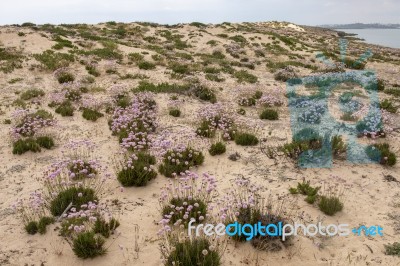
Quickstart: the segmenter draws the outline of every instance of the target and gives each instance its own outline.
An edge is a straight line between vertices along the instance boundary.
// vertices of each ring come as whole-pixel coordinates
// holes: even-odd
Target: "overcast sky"
[[[400,0],[295,0],[291,1],[287,0],[113,0],[109,1],[105,0],[0,0],[0,24],[19,24],[25,22],[32,22],[40,24],[47,23],[59,24],[64,23],[94,23],[110,21],[124,22],[143,21],[172,24],[182,22],[191,22],[196,21],[208,23],[218,23],[226,21],[235,22],[269,21],[273,20],[292,22],[305,25],[339,24],[359,22],[368,23],[400,23]]]

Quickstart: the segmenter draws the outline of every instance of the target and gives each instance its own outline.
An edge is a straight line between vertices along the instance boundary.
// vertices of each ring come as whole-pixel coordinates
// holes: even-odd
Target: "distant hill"
[[[400,24],[382,24],[376,23],[370,24],[358,23],[355,23],[351,24],[340,24],[322,25],[318,26],[320,27],[332,29],[398,29],[400,28]]]

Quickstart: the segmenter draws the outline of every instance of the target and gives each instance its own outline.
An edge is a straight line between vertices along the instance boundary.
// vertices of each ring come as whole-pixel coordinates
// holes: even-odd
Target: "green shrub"
[[[29,222],[25,225],[25,229],[28,234],[33,235],[37,233],[38,231],[38,223],[35,221],[31,221]]]
[[[189,85],[183,85],[164,83],[156,84],[150,83],[146,81],[142,81],[138,83],[140,84],[139,85],[134,91],[142,92],[146,92],[163,93],[183,93],[187,91],[190,87]]]
[[[104,116],[103,114],[95,110],[94,110],[87,108],[83,108],[83,112],[82,115],[86,120],[95,121],[100,118]]]
[[[387,99],[383,100],[380,104],[380,108],[385,110],[391,113],[396,113],[397,109],[397,107],[393,106],[393,103]]]
[[[210,251],[210,245],[209,241],[205,238],[195,238],[191,239],[187,239],[182,242],[176,241],[173,246],[174,248],[166,259],[165,265],[168,266],[178,265],[183,266],[204,265],[211,266],[217,266],[221,265],[221,256],[218,252],[214,250]],[[208,251],[206,255],[202,254],[203,249]]]
[[[258,144],[259,142],[258,138],[252,134],[246,133],[238,133],[235,137],[235,142],[237,145],[246,146],[254,146]]]
[[[156,171],[152,170],[152,166],[156,165],[156,160],[154,156],[142,152],[137,154],[137,160],[132,160],[131,164],[133,167],[128,167],[121,170],[117,175],[119,182],[125,187],[135,186],[137,187],[146,186],[148,182],[155,178],[157,175]]]
[[[396,97],[400,97],[400,89],[396,88],[389,88],[387,89],[386,90],[385,88],[384,93],[395,96]]]
[[[347,145],[344,142],[341,135],[336,135],[332,137],[331,142],[333,154],[335,156],[339,156],[344,153],[345,153],[347,149]]]
[[[72,187],[65,189],[58,194],[50,203],[50,210],[53,216],[60,216],[68,206],[71,202],[78,212],[81,208],[81,205],[86,204],[90,201],[93,202],[98,200],[93,189],[89,188],[79,187]]]
[[[172,109],[170,110],[169,111],[169,115],[173,116],[174,117],[180,117],[181,113],[182,112],[178,109]]]
[[[203,120],[200,125],[197,129],[196,131],[197,135],[208,138],[213,138],[215,135],[216,131],[215,127],[212,126],[211,121],[207,120]]]
[[[172,63],[170,67],[173,72],[179,74],[186,75],[184,74],[189,74],[191,71],[189,65],[182,64],[176,63]]]
[[[392,244],[384,245],[385,249],[385,254],[388,255],[396,256],[400,257],[400,242],[395,242]]]
[[[4,124],[11,124],[11,120],[9,119],[5,119],[4,122]]]
[[[26,101],[29,100],[33,98],[44,96],[45,94],[43,90],[34,89],[30,89],[22,93],[20,97],[21,99]]]
[[[57,79],[60,84],[72,82],[76,79],[75,78],[73,74],[68,72],[63,72],[59,74],[58,73]]]
[[[48,217],[44,216],[40,218],[38,225],[38,232],[41,234],[45,234],[47,229],[47,226],[55,222],[55,219],[52,217]]]
[[[343,204],[338,197],[334,196],[321,196],[320,200],[318,205],[320,210],[324,213],[330,216],[331,216],[340,211],[343,209]]]
[[[310,181],[303,181],[302,183],[298,183],[297,188],[290,188],[289,190],[291,194],[301,194],[307,196],[305,199],[306,202],[310,204],[312,204],[317,200],[318,196],[318,192],[320,188],[321,187],[313,187],[310,185]]]
[[[260,115],[260,119],[273,120],[278,120],[278,112],[272,109],[265,109]]]
[[[252,98],[259,99],[262,97],[263,93],[264,92],[258,91],[257,90],[253,96],[254,97]]]
[[[214,103],[217,101],[215,93],[210,89],[206,87],[202,86],[196,86],[194,89],[194,95],[200,99],[206,101],[210,101],[208,102]]]
[[[256,83],[258,80],[257,76],[255,76],[249,73],[245,70],[241,70],[234,73],[234,76],[240,84],[241,83],[245,82],[248,83]]]
[[[101,234],[103,237],[108,238],[115,229],[120,225],[119,221],[114,218],[111,218],[109,222],[107,222],[102,218],[98,218],[95,223],[94,225],[93,232],[99,234]]]
[[[217,142],[217,143],[211,145],[210,149],[209,150],[210,155],[212,155],[213,156],[222,154],[226,152],[226,146],[225,144],[221,142]]]
[[[391,166],[395,165],[397,160],[396,157],[395,153],[394,153],[390,151],[390,147],[388,143],[384,143],[382,144],[377,144],[371,145],[366,147],[366,152],[369,158],[374,161],[378,162],[383,165],[386,165]]]
[[[13,154],[17,154],[20,155],[25,153],[26,152],[31,151],[35,153],[41,151],[40,145],[32,138],[27,138],[29,139],[20,139],[13,143]]]
[[[160,173],[167,177],[172,177],[174,173],[178,175],[190,169],[190,167],[197,166],[201,165],[204,161],[204,157],[201,152],[190,148],[186,148],[186,149],[182,151],[174,150],[169,150],[164,156],[162,163],[159,168]]]
[[[151,70],[156,68],[156,65],[150,62],[144,61],[142,61],[138,63],[139,70],[140,69],[147,70]]]
[[[44,67],[50,70],[54,71],[62,67],[66,67],[72,62],[74,62],[74,56],[70,54],[60,53],[55,53],[55,52],[51,50],[47,50],[42,53],[33,55],[35,59],[39,61]]]
[[[139,62],[143,61],[144,57],[142,54],[138,53],[130,53],[129,55],[128,53],[128,58],[133,61],[135,62]]]
[[[246,111],[242,108],[241,108],[237,110],[237,113],[241,115],[245,115],[246,113]]]
[[[73,251],[76,256],[83,259],[89,258],[93,258],[104,254],[106,253],[106,251],[103,246],[105,242],[105,241],[102,237],[98,236],[96,236],[94,232],[85,232],[78,234],[78,235],[73,241]]]
[[[241,106],[255,106],[256,104],[256,99],[254,97],[250,97],[248,98],[243,98],[239,99],[238,104]]]
[[[55,110],[55,112],[59,114],[64,117],[67,116],[73,116],[74,112],[74,108],[71,103],[70,101],[65,101],[59,105]]]
[[[36,143],[41,147],[47,149],[52,149],[50,148],[54,147],[54,141],[52,137],[46,136],[41,136],[36,138]]]
[[[122,108],[126,108],[127,107],[131,104],[131,100],[129,96],[121,96],[123,97],[118,97],[117,100],[116,105]]]

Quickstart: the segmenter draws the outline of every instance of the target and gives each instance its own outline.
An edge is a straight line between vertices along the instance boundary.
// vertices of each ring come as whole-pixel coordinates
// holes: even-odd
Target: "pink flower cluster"
[[[264,93],[263,95],[257,102],[257,104],[266,107],[279,106],[283,105],[284,101],[283,93],[284,95],[284,93],[282,89],[280,88],[276,88],[271,91],[272,92]]]
[[[198,117],[203,121],[207,121],[211,127],[210,130],[217,129],[222,130],[222,136],[224,140],[232,140],[232,135],[235,134],[236,129],[235,124],[232,113],[230,113],[226,107],[220,103],[210,104],[203,108],[198,111]]]
[[[40,129],[53,126],[57,123],[54,119],[47,119],[43,118],[35,113],[31,112],[28,110],[21,109],[15,111],[12,116],[15,122],[16,126],[12,127],[12,131],[11,133],[14,139],[19,139],[23,137],[31,137],[35,135]]]
[[[153,95],[148,93],[142,93],[136,95],[132,101],[131,105],[126,108],[116,108],[112,117],[111,129],[114,134],[118,134],[122,132],[126,132],[126,137],[122,138],[121,143],[121,147],[125,150],[131,150],[136,151],[146,149],[148,148],[150,144],[149,135],[156,130],[157,125],[156,104],[153,98]]]
[[[197,213],[200,204],[198,203],[208,204],[215,195],[216,192],[217,182],[215,177],[205,173],[200,176],[194,172],[186,171],[184,176],[173,180],[163,187],[161,193],[159,200],[161,205],[165,207],[169,207],[173,210],[171,213],[164,215],[163,219],[159,223],[162,227],[158,234],[169,233],[172,229],[170,226],[171,218],[176,214],[183,214],[183,220],[181,219],[177,220],[174,225],[179,227],[183,223],[188,223],[195,216],[199,218],[197,222],[201,222],[206,218],[206,214]],[[171,205],[171,202],[174,202],[174,198],[177,202],[181,202],[178,200],[184,200],[180,206]],[[191,204],[188,203],[189,200]]]

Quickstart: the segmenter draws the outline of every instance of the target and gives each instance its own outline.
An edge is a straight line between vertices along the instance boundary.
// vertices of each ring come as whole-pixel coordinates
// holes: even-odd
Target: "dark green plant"
[[[36,143],[41,147],[46,149],[50,149],[55,146],[53,138],[49,136],[41,136],[36,138]]]
[[[55,216],[60,216],[68,206],[71,202],[78,212],[81,208],[81,205],[86,204],[90,201],[92,202],[97,201],[97,197],[94,190],[90,188],[78,187],[71,187],[63,190],[54,198],[50,201],[50,212]]]
[[[212,155],[213,156],[222,154],[226,152],[226,146],[225,144],[221,142],[217,142],[217,143],[212,144],[209,150],[210,155]]]
[[[235,137],[235,142],[237,145],[246,146],[254,146],[258,144],[259,142],[258,138],[254,135],[249,133],[237,133]]]
[[[260,115],[260,119],[273,120],[278,120],[278,112],[276,110],[270,109],[265,109]]]
[[[313,187],[310,185],[310,181],[303,181],[302,183],[298,183],[297,188],[290,188],[289,191],[292,194],[301,194],[306,196],[305,201],[310,204],[312,204],[317,200],[318,196],[318,192],[320,188],[321,187]]]
[[[246,111],[242,108],[241,108],[237,110],[237,113],[241,115],[245,115],[246,113]]]
[[[47,226],[55,222],[55,219],[52,217],[51,217],[44,216],[40,218],[38,225],[38,232],[41,234],[45,234],[46,232]]]
[[[98,236],[96,236],[94,232],[88,231],[90,232],[85,232],[78,234],[74,240],[73,241],[73,251],[76,256],[83,259],[92,258],[105,254],[106,252],[105,248],[103,246],[105,242],[105,241],[102,237]]]
[[[106,222],[104,218],[98,218],[95,223],[94,225],[93,232],[97,234],[101,234],[103,237],[108,238],[115,229],[120,225],[119,221],[114,218],[111,218],[109,222]]]
[[[31,151],[35,153],[41,151],[40,145],[32,138],[27,138],[29,139],[20,139],[13,143],[13,154],[17,154],[20,155],[25,153],[26,152]]]
[[[72,104],[69,100],[65,101],[56,107],[55,112],[59,114],[64,117],[67,116],[73,116],[74,112],[74,108]]]
[[[204,266],[217,266],[221,265],[221,255],[215,250],[210,251],[210,245],[209,241],[205,238],[195,238],[191,239],[187,239],[182,242],[176,241],[173,245],[174,249],[167,256],[165,265],[168,266],[178,265],[183,266],[191,266],[195,265]],[[208,252],[206,255],[202,254],[203,250],[207,250]]]
[[[60,84],[72,82],[76,79],[75,78],[73,74],[68,72],[63,72],[59,74],[58,75],[57,79]]]
[[[396,164],[397,159],[395,153],[391,152],[390,149],[390,145],[387,143],[383,143],[381,144],[377,144],[371,145],[366,147],[366,152],[369,158],[374,161],[378,162],[383,165],[392,166]]]
[[[142,61],[138,62],[138,65],[139,69],[147,70],[151,70],[156,68],[156,65],[150,62],[145,61]]]
[[[174,174],[179,175],[192,167],[201,165],[204,161],[204,157],[201,152],[190,148],[186,148],[185,150],[181,151],[169,150],[164,156],[162,163],[159,167],[159,172],[167,177],[172,177]],[[177,156],[178,152],[181,156]]]
[[[181,113],[182,112],[178,109],[172,109],[170,110],[169,111],[169,115],[173,116],[174,117],[180,117]]]
[[[347,149],[347,145],[344,142],[341,135],[336,135],[331,138],[331,143],[332,147],[333,155],[337,157],[338,156],[345,153]]]
[[[400,242],[395,242],[392,244],[384,245],[385,249],[385,254],[388,255],[396,256],[400,257]]]
[[[392,102],[390,100],[386,99],[381,102],[380,103],[380,108],[385,110],[391,113],[396,113],[396,112],[398,108],[394,106]]]
[[[211,121],[207,120],[203,120],[200,125],[197,129],[196,131],[197,135],[208,138],[212,138],[215,136],[216,130],[214,126],[213,128]]]
[[[26,101],[29,100],[33,98],[44,96],[45,94],[43,90],[35,89],[30,89],[28,90],[23,92],[20,97],[21,99]]]
[[[234,76],[240,84],[241,83],[245,82],[248,83],[256,83],[258,80],[257,76],[255,76],[251,74],[245,70],[241,70],[234,73]]]
[[[148,182],[155,178],[158,173],[150,168],[155,165],[156,161],[155,157],[150,155],[146,153],[141,152],[137,154],[137,160],[133,160],[131,164],[132,167],[123,168],[117,175],[117,177],[122,186],[127,187],[134,186],[139,187],[146,186]]]
[[[330,216],[332,216],[343,209],[343,204],[338,197],[334,196],[321,196],[318,205],[320,210],[324,213]]]
[[[37,233],[38,231],[38,225],[37,221],[32,221],[28,222],[25,226],[25,229],[28,234],[33,235]]]
[[[83,108],[83,110],[82,117],[86,119],[87,120],[93,121],[97,121],[100,118],[104,116],[105,115],[101,113],[96,110],[94,110],[87,108]]]
[[[196,86],[193,91],[195,96],[202,100],[212,102],[210,103],[214,103],[217,101],[215,93],[210,89],[206,87],[202,86]]]
[[[44,67],[50,70],[54,71],[62,67],[66,67],[72,62],[75,60],[73,55],[72,54],[60,53],[55,53],[55,52],[51,50],[47,50],[42,53],[33,55],[35,59],[39,61]]]

